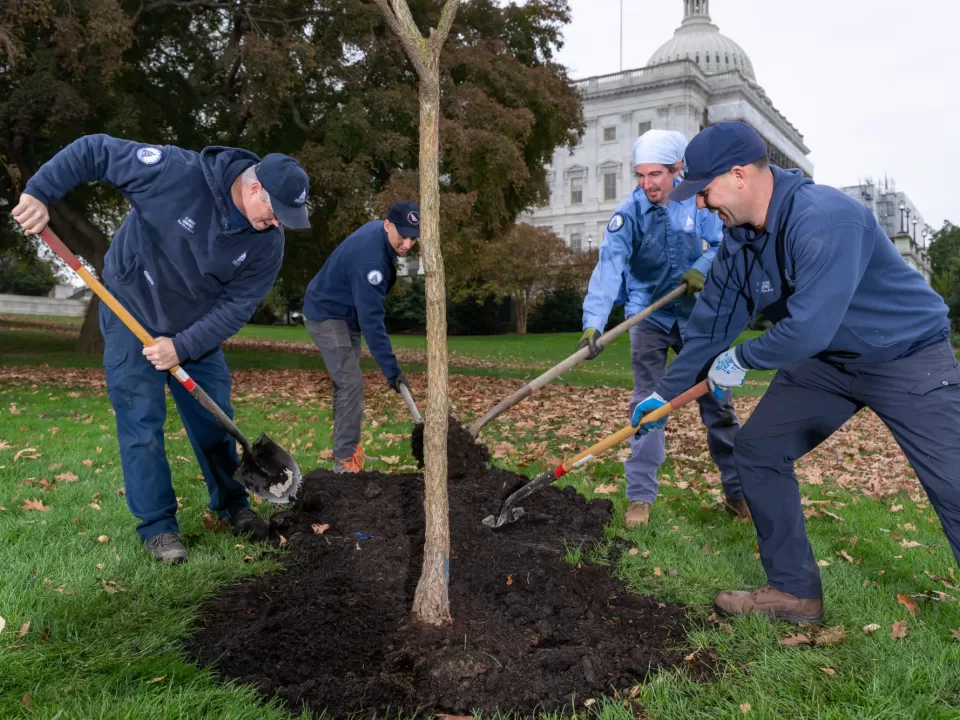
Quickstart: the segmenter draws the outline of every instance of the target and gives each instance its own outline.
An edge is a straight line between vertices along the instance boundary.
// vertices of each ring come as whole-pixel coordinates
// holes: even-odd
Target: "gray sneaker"
[[[255,540],[264,541],[268,539],[269,535],[269,523],[258,515],[253,509],[246,507],[231,513],[229,522],[234,535],[245,535]]]
[[[143,543],[145,550],[152,554],[155,558],[164,563],[170,565],[185,563],[188,559],[187,552],[179,537],[176,533],[161,533],[147,538]]]

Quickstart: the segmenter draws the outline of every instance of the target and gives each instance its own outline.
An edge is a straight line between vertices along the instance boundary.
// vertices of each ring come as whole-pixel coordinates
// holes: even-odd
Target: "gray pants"
[[[630,410],[631,416],[637,405],[649,396],[665,373],[668,351],[671,347],[679,354],[683,344],[677,324],[667,333],[651,321],[642,321],[630,329],[631,358],[635,384]],[[734,458],[734,439],[740,427],[732,402],[731,394],[728,390],[721,401],[711,392],[698,399],[702,423],[707,427],[707,443],[711,454],[719,470],[725,496],[731,500],[742,499],[743,495]],[[653,503],[657,496],[659,485],[657,471],[665,459],[665,437],[662,429],[631,439],[631,456],[624,464],[628,500]]]
[[[334,442],[334,458],[339,459],[351,457],[360,442],[364,400],[364,384],[360,367],[361,335],[359,331],[351,330],[343,320],[327,320],[317,323],[305,319],[305,328],[320,351],[333,384]]]

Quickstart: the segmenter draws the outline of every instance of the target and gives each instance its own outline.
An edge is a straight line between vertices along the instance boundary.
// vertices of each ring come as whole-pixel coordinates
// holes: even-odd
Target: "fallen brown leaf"
[[[27,453],[36,453],[36,448],[31,447],[22,449],[15,454],[13,459],[16,463],[21,457],[25,457],[27,459],[37,459],[42,455],[40,454],[27,455]]]
[[[873,623],[867,625],[863,627],[863,633],[866,635],[870,635],[880,629],[880,625]]]
[[[225,529],[226,525],[221,519],[211,513],[207,510],[204,510],[202,520],[205,527],[209,530],[216,532]]]
[[[846,633],[843,625],[838,625],[814,631],[814,641],[817,646],[838,644],[844,642],[846,638]]]
[[[329,524],[312,524],[311,527],[312,531],[316,534],[321,535],[330,528]]]
[[[49,507],[44,505],[43,500],[35,499],[30,500],[25,500],[23,506],[20,508],[24,511],[31,511],[33,510],[45,512],[49,511]]]
[[[830,676],[835,676],[836,674],[836,670],[832,668],[828,667],[820,667],[819,669],[823,672]]]
[[[916,541],[904,539],[901,539],[900,545],[905,548],[910,549],[920,547],[922,547],[922,544]]]
[[[895,504],[890,507],[890,512],[898,512],[904,510],[904,506],[899,504]]]
[[[93,461],[89,459],[86,459],[82,461],[85,466],[90,467],[92,466],[93,462]]]
[[[654,570],[654,575],[657,576],[661,576],[661,570],[659,567],[655,567]]]
[[[381,456],[380,459],[382,462],[388,465],[396,465],[399,461],[399,456]]]
[[[320,452],[318,454],[319,459],[326,460],[330,460],[334,459],[334,455],[332,449],[328,449]]]
[[[821,567],[829,567],[831,563],[829,561],[823,560],[819,560],[817,564]]]
[[[18,633],[18,637],[24,637],[28,634],[31,623],[30,621],[26,621],[21,627]]]
[[[956,640],[960,640],[960,629],[953,629],[951,631]]]
[[[594,490],[594,494],[610,494],[618,492],[618,487],[613,484],[599,484]]]
[[[0,632],[2,632],[6,625],[6,621],[1,615],[0,617]]]
[[[68,471],[63,473],[56,476],[55,477],[56,480],[66,482],[75,482],[79,480],[79,477],[73,473]]]
[[[742,703],[739,707],[740,711],[745,715],[749,714],[751,710],[751,704],[749,703]]]
[[[512,577],[511,575],[508,575],[506,581],[507,586],[512,585],[513,582]]]
[[[166,676],[160,676],[152,679],[146,682],[145,684],[153,684],[161,682],[165,677]]]
[[[904,606],[910,614],[915,617],[918,616],[918,607],[915,601],[909,596],[902,594],[898,594],[897,599],[898,603]]]
[[[629,552],[630,555],[637,555],[639,552],[638,548],[631,548]]]
[[[787,646],[795,646],[803,644],[813,645],[813,640],[805,634],[799,633],[787,633],[782,635],[779,641],[780,645]]]
[[[281,546],[286,544],[287,542],[286,538],[282,535],[279,535],[279,545]]]
[[[32,695],[32,691],[29,691],[23,695],[22,700],[22,704],[29,710],[33,710]]]
[[[838,551],[837,555],[851,564],[855,564],[854,559],[844,550]]]
[[[109,543],[110,541],[110,537],[106,535],[100,535],[98,538],[98,542],[101,543]]]
[[[890,637],[894,639],[898,639],[902,638],[906,636],[908,632],[908,628],[903,624],[899,621],[895,621],[891,626],[892,630],[890,636]]]

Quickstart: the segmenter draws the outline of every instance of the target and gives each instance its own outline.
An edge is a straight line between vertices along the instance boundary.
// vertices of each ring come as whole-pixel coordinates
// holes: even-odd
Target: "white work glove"
[[[735,349],[729,349],[715,359],[708,373],[709,386],[716,397],[722,398],[723,392],[733,387],[742,385],[744,381],[747,370],[738,362]]]

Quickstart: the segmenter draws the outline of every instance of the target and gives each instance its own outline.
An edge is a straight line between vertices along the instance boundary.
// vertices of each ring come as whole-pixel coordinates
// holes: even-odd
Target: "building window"
[[[583,203],[583,177],[573,177],[570,181],[570,205],[578,205]]]
[[[582,237],[581,233],[575,232],[570,235],[570,246],[573,251],[578,252],[582,251]]]
[[[705,54],[705,60],[708,65],[710,62],[710,57],[708,52],[706,53]]]
[[[718,52],[717,52],[715,57],[716,61],[716,62],[719,66],[720,61],[720,57]]]
[[[638,123],[638,136],[642,135],[648,131],[652,128],[652,121],[646,121]]]
[[[617,129],[615,125],[610,127],[603,127],[603,142],[615,142],[617,139]]]
[[[614,201],[618,198],[617,187],[617,174],[611,172],[603,174],[603,197],[604,201]]]

